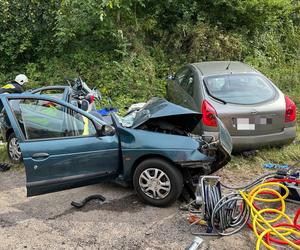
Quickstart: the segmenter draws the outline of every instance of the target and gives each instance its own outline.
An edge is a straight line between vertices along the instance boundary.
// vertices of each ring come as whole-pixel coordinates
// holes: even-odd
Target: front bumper
[[[215,172],[227,164],[231,159],[230,153],[228,152],[228,148],[226,148],[220,143],[218,147],[215,151],[213,156],[207,156],[207,158],[203,160],[195,161],[178,161],[174,163],[182,168],[186,168],[192,170],[193,172],[197,172],[201,174],[210,174]]]
[[[175,164],[182,168],[189,169],[193,171],[193,172],[197,172],[197,174],[208,174],[212,172],[212,166],[214,162],[214,159],[210,160],[196,161],[185,161],[175,162]]]
[[[176,164],[183,168],[202,168],[204,167],[205,169],[205,166],[209,166],[209,168],[213,161],[215,160],[208,160],[206,161],[186,161],[176,162]]]
[[[213,149],[207,148],[203,151],[200,146],[199,151],[207,156],[206,160],[196,161],[189,161],[177,162],[175,163],[183,168],[187,168],[196,170],[197,169],[201,169],[201,174],[210,174],[215,172],[227,164],[231,160],[232,142],[231,138],[227,130],[219,118],[218,118],[218,134],[213,138],[218,138],[217,142],[218,142],[216,147],[213,147]]]

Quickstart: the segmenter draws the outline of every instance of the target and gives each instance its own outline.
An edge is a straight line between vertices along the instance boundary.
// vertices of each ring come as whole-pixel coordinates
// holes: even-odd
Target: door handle
[[[47,153],[36,153],[32,155],[32,158],[35,159],[44,159],[49,157],[49,154]]]

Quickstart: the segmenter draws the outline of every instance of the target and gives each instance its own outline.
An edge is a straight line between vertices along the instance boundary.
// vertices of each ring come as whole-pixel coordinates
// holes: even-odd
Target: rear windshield
[[[272,86],[267,79],[262,76],[254,74],[232,74],[230,75],[212,76],[204,78],[205,85],[208,92],[211,96],[216,98],[225,102],[237,104],[255,104],[267,101],[275,97],[275,90]]]

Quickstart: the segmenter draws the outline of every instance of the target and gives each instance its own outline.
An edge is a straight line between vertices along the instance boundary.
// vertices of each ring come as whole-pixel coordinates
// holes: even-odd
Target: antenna
[[[231,61],[229,61],[228,66],[227,64],[226,70],[229,70],[229,67],[231,63]]]

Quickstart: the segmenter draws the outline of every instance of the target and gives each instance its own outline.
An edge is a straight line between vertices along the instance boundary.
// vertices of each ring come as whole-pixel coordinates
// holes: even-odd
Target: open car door
[[[117,135],[105,136],[100,136],[98,131],[104,124],[91,115],[63,101],[45,96],[39,95],[8,95],[1,96],[1,100],[11,124],[18,139],[21,150],[26,171],[27,183],[27,196],[33,196],[96,183],[104,179],[112,179],[118,174],[120,151],[118,137]]]

